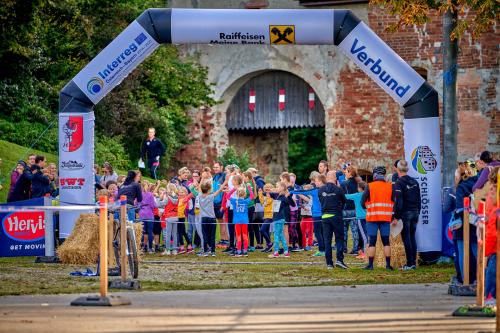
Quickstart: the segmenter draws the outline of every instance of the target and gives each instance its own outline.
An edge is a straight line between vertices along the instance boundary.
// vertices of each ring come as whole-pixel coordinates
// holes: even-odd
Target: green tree
[[[154,0],[128,0],[120,1],[98,0],[0,0],[0,63],[9,65],[0,67],[0,138],[30,147],[37,135],[50,126],[45,138],[40,139],[34,147],[53,153],[57,152],[57,125],[58,95],[61,88],[143,11],[148,8],[164,6],[164,1]],[[187,110],[194,107],[211,105],[215,102],[210,98],[211,86],[206,84],[207,70],[199,65],[180,60],[177,50],[174,46],[160,47],[118,87],[96,106],[96,136],[98,140],[97,161],[111,158],[112,153],[120,154],[115,161],[124,168],[137,166],[132,161],[138,158],[140,145],[148,127],[155,127],[158,137],[167,144],[167,153],[162,165],[166,168],[170,159],[182,145],[189,142],[187,127],[190,122]],[[108,140],[111,149],[105,149]],[[116,144],[121,145],[123,149],[117,149]]]
[[[249,168],[253,166],[250,162],[250,158],[247,151],[239,152],[233,146],[229,146],[223,150],[221,154],[217,159],[225,166],[233,164],[239,167],[241,171],[245,171]]]
[[[370,0],[371,4],[383,6],[389,9],[390,15],[397,15],[397,21],[386,28],[390,31],[397,31],[401,28],[416,25],[422,25],[430,21],[430,16],[436,13],[443,16],[443,70],[445,77],[443,88],[443,148],[443,186],[452,186],[454,182],[454,171],[457,160],[457,116],[456,93],[457,87],[456,82],[459,41],[465,31],[469,31],[473,38],[477,38],[498,21],[500,4],[499,0]]]
[[[302,184],[307,182],[311,171],[317,170],[318,163],[322,160],[326,160],[325,133],[324,127],[320,128],[307,128],[293,129],[289,130],[289,138],[288,161],[290,171],[296,174],[298,184]]]

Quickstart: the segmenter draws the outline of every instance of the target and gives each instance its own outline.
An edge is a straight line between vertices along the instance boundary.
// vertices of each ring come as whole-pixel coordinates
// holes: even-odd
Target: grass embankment
[[[251,253],[249,257],[235,258],[218,253],[216,258],[200,258],[194,255],[184,255],[165,257],[158,255],[146,255],[140,266],[139,278],[143,291],[241,288],[314,286],[337,285],[352,286],[364,284],[391,284],[447,282],[454,271],[451,265],[431,266],[424,266],[415,271],[387,271],[379,267],[373,271],[366,271],[362,269],[363,262],[352,257],[346,258],[346,262],[351,268],[347,270],[336,269],[328,271],[324,264],[324,258],[311,258],[310,253],[294,253],[290,259],[269,259],[263,253]],[[94,293],[98,291],[98,277],[70,277],[69,272],[76,270],[83,270],[85,267],[57,264],[34,264],[33,258],[24,257],[20,258],[0,258],[0,295],[71,293]],[[260,262],[266,263],[244,264],[244,262]],[[160,260],[164,263],[152,263]]]
[[[58,163],[58,159],[57,155],[52,154],[37,150],[31,149],[12,143],[0,139],[0,159],[2,159],[2,163],[0,166],[0,184],[4,187],[0,192],[0,203],[6,202],[8,192],[10,185],[10,175],[17,163],[17,161],[21,159],[26,160],[28,155],[32,153],[45,156],[47,160],[47,163]],[[115,170],[116,173],[120,175],[126,175],[128,171],[119,170]],[[151,182],[154,181],[150,178],[145,177],[143,178]]]
[[[2,184],[3,188],[0,192],[0,202],[6,202],[8,192],[10,184],[10,175],[12,171],[15,167],[17,163],[17,161],[21,159],[26,160],[28,155],[32,153],[45,156],[48,163],[57,163],[57,157],[56,155],[40,151],[34,149],[30,150],[26,147],[25,147],[12,143],[2,140],[0,140],[0,159],[2,159],[2,163],[0,166],[0,181]]]

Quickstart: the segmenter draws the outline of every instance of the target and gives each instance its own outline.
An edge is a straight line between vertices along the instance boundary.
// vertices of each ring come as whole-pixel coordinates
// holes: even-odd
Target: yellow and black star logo
[[[270,40],[270,44],[295,44],[295,25],[269,25]]]

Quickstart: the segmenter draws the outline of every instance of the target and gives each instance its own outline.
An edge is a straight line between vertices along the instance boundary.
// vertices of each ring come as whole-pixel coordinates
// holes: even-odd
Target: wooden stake
[[[478,214],[481,218],[478,223],[482,224],[482,228],[477,227],[480,232],[477,248],[477,282],[476,301],[476,305],[480,307],[484,307],[484,286],[485,282],[484,278],[485,248],[485,202],[481,201],[479,205]]]
[[[102,196],[99,198],[100,208],[100,215],[99,213],[100,221],[99,225],[100,227],[99,235],[100,243],[100,293],[101,297],[107,297],[108,279],[108,246],[107,242],[108,234],[108,210],[107,206],[108,200],[107,196]]]
[[[469,236],[470,232],[469,221],[469,217],[470,197],[466,197],[464,200],[464,210],[463,233],[463,286],[469,285],[470,281],[469,276],[469,247],[470,249],[469,242]]]
[[[126,248],[127,243],[126,236],[126,229],[127,213],[126,208],[127,198],[123,194],[120,198],[120,225],[121,223],[120,230],[120,259],[121,277],[121,281],[124,282],[126,281],[126,273],[127,273],[126,269],[127,265]]]

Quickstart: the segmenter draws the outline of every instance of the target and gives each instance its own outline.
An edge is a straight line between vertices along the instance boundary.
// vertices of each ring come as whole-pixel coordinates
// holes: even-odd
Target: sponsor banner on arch
[[[346,37],[339,45],[339,48],[352,60],[399,104],[403,105],[409,100],[425,81],[421,76],[417,73],[397,54],[363,22],[360,22]]]
[[[171,24],[172,44],[201,44],[232,45],[236,44],[245,45],[257,45],[262,44],[285,45],[295,44],[302,45],[319,45],[326,44],[333,45],[334,37],[334,10],[275,10],[271,9],[261,10],[215,9],[176,9],[172,9]]]
[[[116,86],[146,58],[156,49],[159,45],[137,21],[134,21],[122,32],[104,49],[72,79],[74,82],[91,101],[96,104]]]
[[[415,178],[420,183],[422,205],[416,237],[419,252],[441,251],[442,239],[442,216],[441,193],[440,143],[439,117],[432,117],[430,118],[404,119],[404,128],[405,158],[409,164],[409,175]]]
[[[94,173],[93,169],[94,159],[94,112],[88,113],[59,113],[59,189],[61,205],[82,204],[94,204]],[[80,212],[66,211],[60,211],[60,234],[61,238],[67,238],[71,232]]]
[[[45,254],[45,221],[46,215],[44,211],[24,211],[20,209],[19,211],[7,212],[0,212],[0,257],[33,256],[40,256]],[[0,206],[44,206],[44,198],[37,198],[35,199],[7,203]]]

